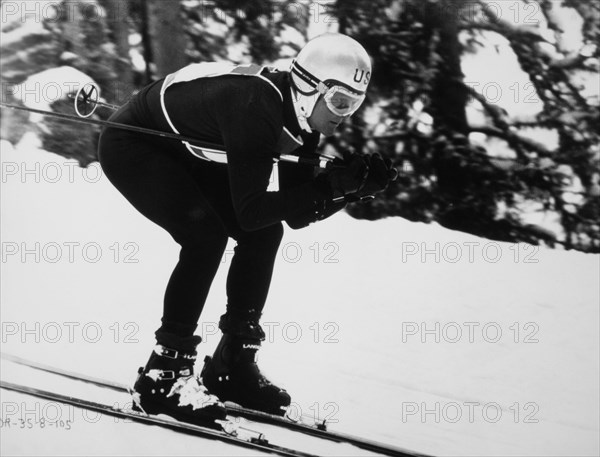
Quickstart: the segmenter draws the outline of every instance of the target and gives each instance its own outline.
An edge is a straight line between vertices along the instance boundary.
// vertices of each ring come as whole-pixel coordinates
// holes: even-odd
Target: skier
[[[200,148],[191,144],[113,128],[105,128],[99,142],[99,159],[108,178],[138,211],[167,231],[181,247],[179,259],[165,290],[162,324],[155,334],[157,343],[145,367],[140,368],[134,387],[135,406],[150,414],[164,413],[180,420],[204,425],[226,416],[225,401],[283,416],[291,395],[268,380],[258,368],[255,355],[265,337],[259,322],[268,293],[275,259],[283,233],[282,220],[295,230],[326,218],[345,207],[346,203],[385,190],[392,174],[389,163],[377,155],[348,155],[340,167],[316,174],[312,167],[279,162],[279,190],[267,191],[274,162],[282,153],[315,158],[320,135],[330,136],[342,121],[354,113],[363,102],[371,74],[370,56],[358,42],[343,34],[329,33],[313,38],[299,53],[288,71],[278,71],[265,67],[219,63],[192,64],[142,89],[134,98],[111,117],[112,121],[177,133],[223,147],[219,149]],[[200,377],[193,371],[200,337],[194,335],[204,305],[230,236],[237,242],[228,273],[226,311],[218,322],[223,335],[212,357],[207,357]]]

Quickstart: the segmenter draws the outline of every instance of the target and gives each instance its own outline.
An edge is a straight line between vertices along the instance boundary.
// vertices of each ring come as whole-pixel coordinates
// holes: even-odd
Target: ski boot
[[[156,345],[145,367],[140,367],[136,381],[133,388],[133,409],[149,414],[165,414],[177,420],[203,426],[219,429],[220,425],[214,420],[223,420],[226,416],[226,409],[216,396],[209,393],[198,375],[194,373],[194,365],[197,354],[195,348],[200,341],[200,337],[195,336],[188,338],[192,343],[186,350],[177,350],[166,347],[160,344]]]
[[[213,393],[223,402],[230,401],[243,407],[283,416],[286,408],[291,402],[291,397],[285,390],[274,385],[261,373],[257,364],[257,352],[265,338],[264,332],[256,320],[249,320],[241,321],[231,318],[226,314],[221,317],[219,326],[223,333],[222,338],[217,347],[212,358],[207,355],[201,375],[205,385]]]

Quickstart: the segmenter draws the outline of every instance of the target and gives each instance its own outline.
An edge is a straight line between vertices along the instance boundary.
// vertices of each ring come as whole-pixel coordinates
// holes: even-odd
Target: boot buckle
[[[176,377],[175,371],[171,370],[150,369],[145,374],[154,381],[174,380]]]
[[[160,344],[157,344],[154,349],[154,352],[161,356],[173,359],[177,359],[179,355],[179,351],[171,349],[164,346]]]
[[[175,371],[171,370],[161,370],[160,374],[159,375],[159,380],[172,380],[176,379],[176,376]]]

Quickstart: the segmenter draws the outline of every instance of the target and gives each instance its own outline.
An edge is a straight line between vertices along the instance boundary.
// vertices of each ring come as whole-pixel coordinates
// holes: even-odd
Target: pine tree
[[[353,206],[349,212],[358,217],[373,219],[390,215],[399,215],[417,221],[437,221],[445,226],[497,240],[563,245],[567,248],[600,252],[600,165],[600,126],[598,96],[585,81],[598,81],[600,8],[597,3],[569,1],[512,2],[513,13],[542,19],[531,23],[501,16],[494,2],[437,0],[378,0],[367,4],[352,0],[337,2],[335,10],[345,31],[365,45],[374,61],[374,73],[368,101],[362,112],[363,121],[354,123],[352,130],[335,141],[362,146],[363,153],[377,151],[392,158],[401,171],[401,178],[372,203]],[[530,92],[519,97],[538,97],[544,108],[534,116],[516,119],[466,80],[461,70],[462,59],[501,37],[508,43],[521,68],[530,78]],[[568,14],[579,18],[584,40],[579,50],[568,49],[563,41]],[[558,219],[563,232],[553,231],[528,219],[533,210]],[[559,137],[557,146],[553,147],[531,135],[532,130]],[[467,110],[479,110],[484,121],[475,125],[468,121]],[[483,145],[472,141],[474,132],[485,137]]]

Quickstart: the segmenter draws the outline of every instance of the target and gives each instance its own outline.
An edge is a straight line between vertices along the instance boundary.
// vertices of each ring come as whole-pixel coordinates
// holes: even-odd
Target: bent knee
[[[259,247],[263,249],[273,248],[277,249],[281,242],[284,232],[283,223],[277,223],[254,231],[244,232],[236,238],[238,245],[250,245]]]
[[[227,233],[221,224],[209,217],[204,217],[200,209],[198,214],[190,215],[189,222],[171,233],[175,241],[183,248],[189,250],[200,250],[204,251],[208,250],[221,251],[225,249],[228,239]]]

